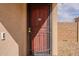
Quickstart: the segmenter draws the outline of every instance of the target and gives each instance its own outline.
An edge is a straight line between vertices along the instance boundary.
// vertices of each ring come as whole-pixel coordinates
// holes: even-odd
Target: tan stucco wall
[[[52,17],[51,15],[52,19],[52,55],[57,55],[58,54],[57,50],[58,52],[57,47],[57,4],[55,3],[53,4],[52,5]]]
[[[5,32],[5,40],[1,40],[0,38],[0,55],[6,55],[4,56],[11,55],[26,55],[26,5],[24,4],[0,4],[0,33],[3,32]]]
[[[58,55],[79,55],[79,42],[77,42],[77,23],[75,22],[69,23],[65,22],[63,23],[58,23]],[[79,26],[78,29],[79,31]],[[78,37],[79,37],[79,36],[78,35]]]

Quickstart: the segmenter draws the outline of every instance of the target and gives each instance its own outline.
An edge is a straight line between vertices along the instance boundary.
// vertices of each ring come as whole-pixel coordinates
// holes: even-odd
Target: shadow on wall
[[[19,53],[18,46],[18,45],[15,41],[10,34],[3,25],[4,24],[0,23],[0,35],[3,31],[5,33],[5,37],[3,41],[1,38],[1,34],[0,37],[0,56],[3,55],[1,56],[8,55],[10,56],[11,55],[19,55],[18,51]]]
[[[6,37],[5,41],[0,41],[0,55],[25,55],[26,54],[26,50],[24,49],[26,49],[25,45],[26,45],[25,41],[26,43],[25,39],[26,41],[26,32],[25,27],[26,29],[25,25],[25,23],[26,25],[24,16],[23,12],[24,14],[24,9],[23,8],[24,4],[0,4],[0,23],[1,21],[0,26],[0,33],[1,31],[4,32],[6,31],[6,36],[4,37]],[[5,48],[5,52],[4,50]],[[10,50],[11,48],[11,52]]]

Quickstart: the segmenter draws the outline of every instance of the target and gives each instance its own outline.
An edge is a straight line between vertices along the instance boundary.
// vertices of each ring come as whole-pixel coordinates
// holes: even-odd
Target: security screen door
[[[30,37],[29,35],[31,42],[31,47],[32,55],[43,56],[44,55],[45,56],[50,55],[50,46],[51,48],[50,39],[51,39],[50,36],[51,38],[50,33],[50,4],[30,4],[29,7],[30,14],[29,17],[30,15],[29,22],[29,26],[28,30],[30,34]]]

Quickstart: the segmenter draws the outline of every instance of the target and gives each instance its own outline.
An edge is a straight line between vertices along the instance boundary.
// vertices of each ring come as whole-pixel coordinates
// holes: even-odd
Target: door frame
[[[29,29],[29,26],[31,26],[30,23],[28,23],[29,22],[31,21],[29,20],[31,15],[30,6],[30,5],[34,3],[29,3],[31,4],[27,4],[27,47],[28,48],[27,51],[27,55],[32,55],[32,50],[31,52],[32,47],[31,44],[32,46],[31,39],[29,36],[32,35],[28,33]],[[52,11],[52,3],[39,3],[41,6],[41,4],[45,4],[49,5],[49,15]],[[52,16],[50,15],[49,19],[50,21],[48,22],[51,22],[49,25],[50,26],[51,25],[52,26],[52,24],[51,24],[52,22]],[[51,44],[50,42],[51,46],[51,51],[50,52],[52,56],[52,36],[51,38],[51,42],[50,40]],[[50,28],[52,31],[52,27],[51,27]],[[37,4],[36,2],[35,5]],[[29,39],[30,39],[30,40],[29,41]]]

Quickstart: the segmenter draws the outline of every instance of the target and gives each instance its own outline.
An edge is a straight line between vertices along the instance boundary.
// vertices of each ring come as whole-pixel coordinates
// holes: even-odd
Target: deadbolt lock
[[[31,32],[31,28],[28,28],[28,32]]]

